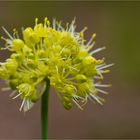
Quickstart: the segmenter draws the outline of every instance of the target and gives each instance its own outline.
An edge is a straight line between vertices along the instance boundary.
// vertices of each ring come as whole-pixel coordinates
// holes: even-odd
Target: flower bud
[[[35,68],[37,67],[37,64],[35,60],[29,59],[28,59],[27,63],[27,67],[28,65],[29,67],[34,69]]]
[[[34,91],[30,97],[30,99],[32,102],[36,102],[39,98],[39,96],[38,96],[36,91]]]
[[[17,79],[11,79],[8,84],[10,84],[8,85],[12,88],[11,89],[15,90],[16,88],[19,84],[19,80]]]
[[[45,51],[46,50],[38,50],[37,53],[40,59],[41,58],[45,58],[47,54]]]
[[[75,90],[74,87],[72,85],[68,85],[63,88],[64,92],[68,94],[69,95],[71,95],[75,93],[76,92],[76,88]]]
[[[65,109],[70,110],[72,107],[72,103],[71,102],[67,103],[68,102],[63,101],[63,105]]]
[[[24,42],[20,39],[14,39],[13,41],[12,48],[14,51],[18,51],[22,49],[24,46]]]
[[[39,98],[37,94],[37,92],[34,85],[26,83],[22,83],[24,84],[21,84],[18,86],[17,87],[18,90],[21,95],[21,96],[24,100],[24,98],[29,98],[32,102],[36,102]]]
[[[90,56],[87,56],[87,58],[86,56],[84,60],[83,58],[82,65],[82,71],[86,76],[91,77],[96,75],[97,74],[96,65],[97,61],[94,57]]]
[[[83,61],[88,54],[88,52],[86,50],[82,49],[80,50],[79,51],[79,52],[76,58],[76,61],[79,62]]]
[[[33,33],[30,34],[29,38],[31,43],[34,44],[39,42],[40,40],[37,34],[33,32]]]
[[[12,59],[8,59],[6,63],[5,64],[5,68],[6,68],[8,72],[12,73],[15,72],[18,66],[18,64],[16,60]]]
[[[25,29],[23,33],[25,42],[26,42],[26,44],[30,46],[31,48],[33,44],[34,46],[34,44],[39,42],[40,40],[38,36],[39,35],[35,33],[32,28],[29,27]]]
[[[20,53],[13,53],[11,56],[12,59],[20,60],[22,56]]]
[[[29,28],[26,28],[23,32],[24,39],[26,43],[29,42],[30,35],[33,33],[33,29],[31,27],[27,27]]]
[[[70,110],[72,107],[72,101],[70,97],[64,96],[63,99],[63,105],[65,109]]]
[[[30,59],[35,59],[35,55],[31,52],[29,52],[28,57]]]
[[[75,75],[77,76],[75,77],[78,83],[82,83],[87,81],[87,80],[86,76],[82,74],[77,74],[79,75]]]
[[[88,65],[94,64],[98,61],[93,57],[91,56],[87,56],[87,58],[86,56],[84,60],[83,58],[83,63],[85,66]]]
[[[91,92],[90,91],[90,87],[88,82],[83,82],[85,83],[78,84],[78,90],[79,88],[80,92],[78,92],[78,95],[82,97],[85,97],[87,93]]]
[[[37,24],[34,28],[35,33],[39,36],[37,37],[46,37],[46,31],[43,25],[44,24]]]
[[[23,53],[26,54],[28,54],[32,52],[32,49],[28,47],[25,45],[23,49]]]
[[[8,79],[10,76],[7,71],[7,70],[2,67],[0,67],[0,77],[4,79]]]

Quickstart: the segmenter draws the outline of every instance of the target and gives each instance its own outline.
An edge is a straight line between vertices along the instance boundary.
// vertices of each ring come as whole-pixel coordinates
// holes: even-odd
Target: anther
[[[46,27],[47,22],[48,18],[46,16],[44,19],[44,26]]]
[[[96,36],[96,33],[95,32],[92,36],[93,40]]]
[[[35,25],[39,24],[38,23],[38,18],[35,18]]]
[[[0,38],[5,41],[7,41],[7,39],[2,36]]]

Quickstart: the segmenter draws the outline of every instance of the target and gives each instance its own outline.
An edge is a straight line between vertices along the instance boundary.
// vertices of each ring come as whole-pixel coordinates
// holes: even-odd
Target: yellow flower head
[[[100,80],[104,77],[102,74],[108,72],[107,68],[113,64],[107,65],[105,64],[104,60],[100,60],[96,59],[93,55],[98,52],[104,49],[105,47],[94,50],[91,48],[95,45],[94,39],[97,34],[93,34],[90,40],[86,43],[84,36],[84,32],[86,28],[79,32],[75,32],[75,20],[73,20],[71,24],[63,27],[59,21],[53,20],[52,25],[47,18],[44,19],[44,23],[38,23],[38,19],[36,17],[34,28],[28,27],[23,30],[23,38],[19,38],[18,32],[14,29],[13,35],[10,35],[6,29],[2,27],[8,36],[8,38],[1,37],[6,41],[5,48],[1,49],[7,49],[11,52],[11,56],[4,62],[0,64],[0,78],[5,79],[10,87],[14,92],[15,96],[13,98],[21,97],[22,101],[20,109],[26,111],[30,109],[36,101],[38,101],[42,95],[46,87],[46,83],[49,79],[50,86],[54,88],[58,94],[63,105],[67,109],[71,109],[74,102],[81,110],[85,103],[89,100],[96,101],[101,104],[103,100],[98,93],[107,93],[99,88],[100,87],[108,87],[108,85],[103,85],[95,81]]]

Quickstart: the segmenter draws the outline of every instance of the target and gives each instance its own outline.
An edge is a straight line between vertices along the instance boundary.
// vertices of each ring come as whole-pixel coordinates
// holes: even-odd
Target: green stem
[[[43,95],[42,94],[41,103],[41,139],[43,140],[47,140],[48,138],[48,106],[49,92],[50,86],[50,82],[47,78],[46,84],[46,88]]]

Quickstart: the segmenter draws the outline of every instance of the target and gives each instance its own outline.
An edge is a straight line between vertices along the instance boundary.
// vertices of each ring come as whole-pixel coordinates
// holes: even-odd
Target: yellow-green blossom
[[[97,34],[93,34],[90,40],[86,43],[84,36],[84,32],[86,28],[79,32],[75,32],[75,20],[73,20],[71,24],[63,27],[59,21],[53,20],[52,25],[46,17],[43,24],[38,22],[38,19],[35,19],[35,24],[34,28],[28,27],[23,30],[23,38],[19,38],[19,35],[15,29],[13,35],[10,35],[6,29],[2,27],[8,36],[8,38],[1,37],[6,41],[5,48],[1,49],[7,49],[11,52],[11,56],[4,62],[0,64],[0,78],[5,79],[10,87],[14,92],[15,96],[13,98],[21,97],[22,102],[20,110],[23,108],[25,112],[30,109],[36,101],[38,101],[42,95],[46,87],[46,83],[49,79],[50,83],[50,86],[54,88],[58,94],[61,101],[65,108],[68,109],[72,108],[74,102],[80,109],[86,104],[88,100],[96,101],[102,105],[103,98],[99,97],[99,92],[107,94],[106,92],[98,88],[101,87],[108,87],[108,85],[103,85],[96,81],[99,79],[100,81],[104,76],[101,74],[108,72],[107,68],[113,64],[106,65],[103,59],[99,60],[92,55],[104,49],[105,47],[94,50],[91,48],[95,45],[94,39]]]

